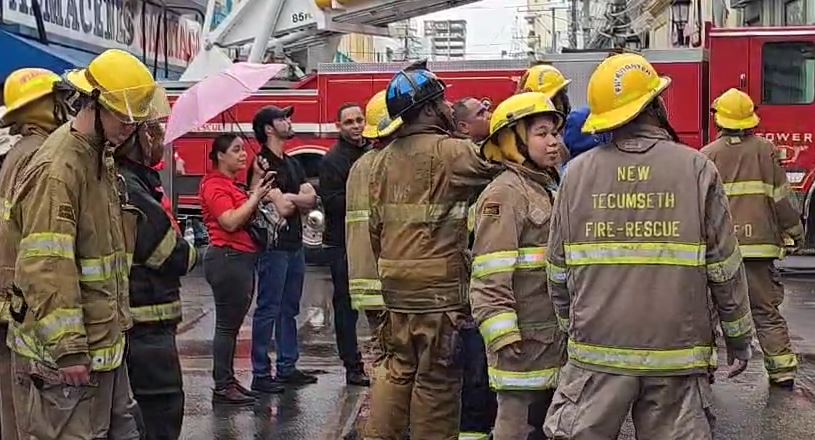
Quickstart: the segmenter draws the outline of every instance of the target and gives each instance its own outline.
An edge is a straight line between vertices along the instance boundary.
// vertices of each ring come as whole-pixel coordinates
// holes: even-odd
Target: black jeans
[[[342,247],[326,247],[325,251],[329,262],[333,285],[333,297],[332,302],[334,313],[334,322],[338,352],[346,370],[357,370],[362,369],[361,355],[358,349],[356,326],[358,318],[358,312],[351,307],[349,288],[349,280],[346,250]]]
[[[464,376],[461,397],[462,404],[461,415],[461,431],[489,433],[494,425],[497,413],[497,402],[495,393],[490,389],[489,383],[486,353],[484,343],[478,329],[473,326],[467,326],[460,331],[463,347],[464,369],[463,367]]]
[[[184,411],[184,397],[181,368],[176,343],[176,324],[135,324],[129,333],[129,348],[127,358],[127,363],[132,391],[137,402],[139,413],[137,418],[143,437],[148,440],[177,440],[181,433]]]
[[[213,344],[213,378],[216,390],[223,389],[235,381],[233,364],[239,330],[250,307],[254,291],[256,254],[243,252],[228,248],[209,246],[203,261],[206,280],[211,286],[214,298],[216,323]]]

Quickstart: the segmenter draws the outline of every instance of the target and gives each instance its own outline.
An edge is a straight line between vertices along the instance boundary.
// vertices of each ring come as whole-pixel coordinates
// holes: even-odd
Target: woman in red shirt
[[[209,157],[215,167],[202,181],[200,191],[203,216],[210,238],[210,245],[203,260],[206,280],[210,284],[214,296],[216,325],[213,346],[213,377],[215,384],[213,403],[240,405],[250,405],[254,403],[254,394],[239,384],[234,376],[233,362],[237,338],[242,323],[249,309],[254,292],[255,276],[254,268],[258,249],[246,228],[261,201],[270,193],[273,182],[262,178],[251,192],[246,191],[236,182],[237,175],[247,166],[247,156],[243,140],[234,134],[226,134],[215,138]]]

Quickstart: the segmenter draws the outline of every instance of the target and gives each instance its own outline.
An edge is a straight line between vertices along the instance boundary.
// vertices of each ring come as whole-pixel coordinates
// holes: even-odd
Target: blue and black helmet
[[[388,112],[391,118],[401,117],[408,111],[433,100],[443,95],[446,89],[445,85],[434,73],[427,69],[427,60],[422,60],[412,64],[395,75],[388,85],[386,99]]]

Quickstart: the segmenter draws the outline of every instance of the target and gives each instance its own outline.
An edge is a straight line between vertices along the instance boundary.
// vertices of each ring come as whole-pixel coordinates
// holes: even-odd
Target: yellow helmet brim
[[[571,79],[568,79],[564,81],[564,82],[554,89],[548,92],[544,92],[542,91],[541,93],[545,94],[550,100],[561,91],[565,89],[572,81]]]
[[[586,120],[582,128],[583,134],[594,134],[609,131],[627,124],[638,116],[652,101],[669,87],[672,81],[669,77],[659,77],[659,85],[651,92],[618,108],[599,114],[595,113],[591,113]]]
[[[78,69],[69,71],[65,75],[65,81],[75,89],[81,93],[87,95],[91,95],[93,91],[93,87],[87,78],[85,69]]]
[[[362,134],[363,137],[369,139],[380,139],[391,135],[395,133],[403,124],[402,118],[396,118],[390,122],[387,126],[381,129],[376,125],[371,125],[367,122]]]
[[[725,129],[734,130],[748,130],[757,127],[760,122],[760,118],[754,113],[749,117],[741,119],[735,119],[724,116],[720,113],[714,113],[714,119],[717,126]]]

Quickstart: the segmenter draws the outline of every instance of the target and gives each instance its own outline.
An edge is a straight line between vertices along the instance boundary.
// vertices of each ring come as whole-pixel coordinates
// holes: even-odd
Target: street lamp
[[[672,22],[676,30],[677,39],[679,46],[687,46],[685,34],[685,27],[689,20],[689,15],[691,0],[673,0],[671,6]]]

